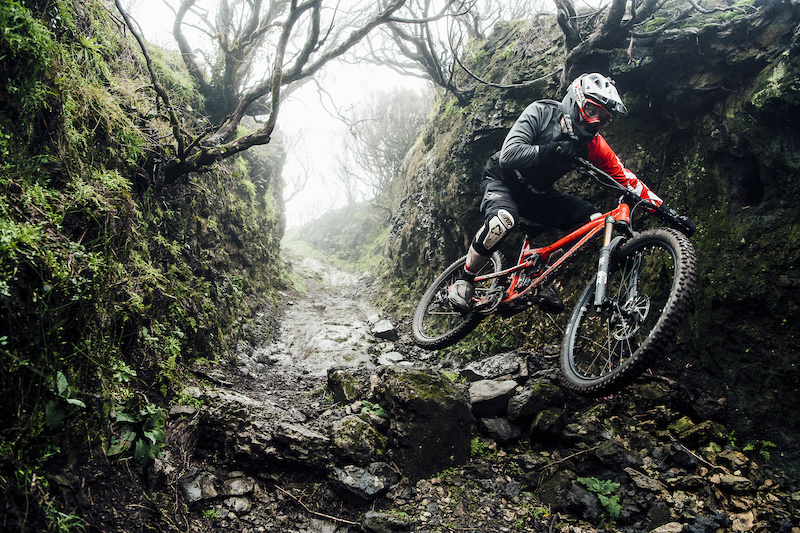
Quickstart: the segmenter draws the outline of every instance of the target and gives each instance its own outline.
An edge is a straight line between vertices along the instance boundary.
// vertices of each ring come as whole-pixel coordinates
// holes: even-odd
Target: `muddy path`
[[[268,312],[256,317],[245,329],[245,338],[238,346],[230,364],[199,371],[207,384],[187,391],[203,403],[203,428],[190,470],[176,484],[193,509],[215,520],[194,519],[190,531],[290,531],[299,533],[361,531],[353,528],[355,515],[343,520],[340,500],[325,492],[331,450],[330,427],[334,422],[353,412],[349,406],[336,406],[326,397],[327,373],[330,368],[370,371],[387,362],[405,362],[407,357],[426,358],[427,354],[414,346],[409,336],[394,329],[386,314],[368,302],[375,281],[368,273],[356,274],[345,272],[317,259],[285,250],[282,255],[306,287],[281,293],[277,320]],[[230,486],[246,486],[245,494],[223,497]]]
[[[371,369],[375,367],[381,352],[392,351],[394,345],[376,337],[371,330],[385,317],[363,297],[372,281],[370,274],[351,274],[311,257],[288,251],[283,253],[285,260],[306,285],[301,290],[281,291],[277,317],[269,313],[260,314],[246,329],[245,338],[236,349],[232,365],[225,365],[208,371],[210,379],[225,388],[243,394],[256,405],[274,407],[274,412],[281,417],[295,423],[316,426],[319,413],[325,406],[318,392],[325,389],[328,368]]]
[[[324,376],[330,367],[374,367],[369,351],[377,341],[370,330],[382,319],[379,310],[363,300],[363,293],[371,280],[369,274],[365,273],[360,275],[344,272],[317,259],[287,252],[287,257],[296,273],[306,281],[306,294],[284,295],[285,301],[280,316],[280,323],[272,343],[265,347],[266,356],[282,367],[287,367],[313,377]]]
[[[283,251],[284,258],[305,284],[302,290],[282,291],[277,318],[268,313],[260,314],[246,329],[245,338],[236,349],[232,365],[223,365],[203,372],[222,390],[239,395],[246,404],[259,406],[265,418],[301,425],[310,430],[321,431],[329,420],[319,414],[330,407],[325,397],[328,369],[337,369],[370,371],[383,364],[409,364],[426,360],[431,354],[415,346],[405,328],[368,301],[375,282],[369,273],[351,274],[318,259],[290,251]],[[203,390],[196,393],[210,396],[208,403],[212,405],[226,399],[213,397],[213,390]]]

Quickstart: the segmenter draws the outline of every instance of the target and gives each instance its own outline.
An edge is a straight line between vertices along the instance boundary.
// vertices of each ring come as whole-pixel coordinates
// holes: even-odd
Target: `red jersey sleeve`
[[[634,173],[627,169],[602,136],[598,134],[594,138],[588,145],[588,161],[611,176],[618,182],[627,189],[633,192],[642,198],[656,205],[660,205],[664,202],[642,182]]]

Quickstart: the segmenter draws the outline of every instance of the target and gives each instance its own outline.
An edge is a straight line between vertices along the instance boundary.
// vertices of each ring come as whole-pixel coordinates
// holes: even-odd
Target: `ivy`
[[[619,517],[621,510],[620,498],[615,493],[621,484],[607,480],[600,480],[594,477],[581,477],[576,480],[583,485],[591,492],[597,496],[601,504],[608,514],[611,519],[615,520]]]
[[[116,420],[115,427],[118,433],[113,439],[107,453],[110,456],[123,459],[131,457],[143,465],[148,465],[159,456],[165,439],[164,429],[166,417],[166,410],[148,402],[143,407],[136,407],[135,400],[131,399],[124,404],[118,405],[113,415]]]

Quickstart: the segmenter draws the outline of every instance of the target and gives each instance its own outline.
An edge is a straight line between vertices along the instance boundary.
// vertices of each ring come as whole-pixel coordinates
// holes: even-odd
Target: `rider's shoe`
[[[537,299],[536,303],[539,308],[549,313],[556,314],[562,313],[565,309],[565,305],[556,292],[552,285],[548,285],[541,289],[537,295]]]
[[[459,279],[448,288],[448,299],[452,306],[464,313],[471,312],[473,305],[474,287],[473,283],[463,279]]]

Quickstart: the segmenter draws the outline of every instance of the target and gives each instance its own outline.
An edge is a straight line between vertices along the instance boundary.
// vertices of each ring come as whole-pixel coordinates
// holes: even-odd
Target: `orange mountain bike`
[[[617,207],[549,245],[536,248],[526,234],[516,265],[506,268],[502,253],[495,252],[475,279],[475,295],[473,310],[465,314],[451,307],[447,295],[448,287],[459,278],[465,256],[452,263],[427,289],[414,314],[412,328],[416,344],[427,349],[439,349],[453,344],[471,332],[484,317],[494,314],[510,316],[541,302],[540,293],[583,252],[591,251],[594,241],[603,238],[596,270],[577,301],[568,323],[561,345],[561,373],[566,387],[582,393],[600,393],[621,387],[636,377],[675,335],[690,308],[696,277],[695,251],[686,235],[694,231],[673,211],[664,211],[625,189],[605,173],[580,158],[578,171],[608,187],[618,189],[622,195]],[[662,227],[639,232],[633,229],[632,211],[640,207],[646,216],[653,215],[672,228]]]

